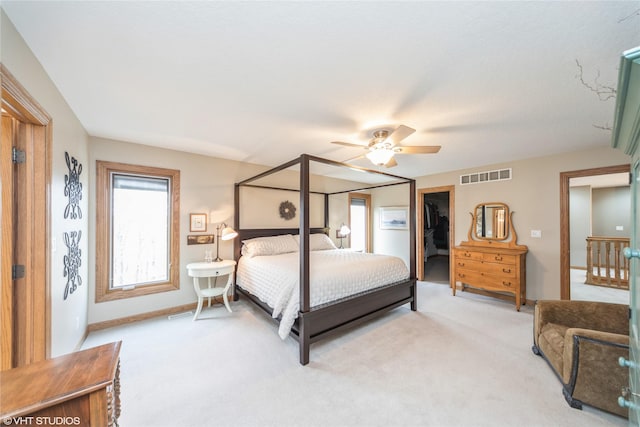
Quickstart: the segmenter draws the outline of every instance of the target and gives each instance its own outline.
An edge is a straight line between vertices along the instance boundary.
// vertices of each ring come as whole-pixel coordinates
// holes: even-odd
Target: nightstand
[[[195,291],[198,297],[198,305],[193,320],[197,320],[202,308],[204,298],[208,298],[208,307],[211,307],[211,297],[223,296],[224,304],[229,312],[232,312],[228,300],[228,292],[233,282],[236,262],[231,260],[223,260],[219,262],[201,262],[191,263],[187,265],[188,275],[192,277]],[[227,276],[227,281],[224,287],[216,287],[214,281],[214,287],[211,286],[211,279],[215,277],[215,282],[219,276]],[[204,277],[208,278],[208,288],[200,288],[199,278]]]

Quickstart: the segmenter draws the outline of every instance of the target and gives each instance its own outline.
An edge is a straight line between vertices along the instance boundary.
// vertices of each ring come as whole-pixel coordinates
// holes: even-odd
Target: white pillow
[[[316,233],[310,234],[309,245],[310,251],[323,250],[337,249],[337,248],[331,239],[326,234],[322,233]],[[293,236],[298,244],[299,246],[299,235]]]
[[[251,239],[242,241],[243,246],[241,251],[242,255],[249,257],[269,255],[274,255],[298,251],[299,245],[290,233],[285,235],[271,236]]]

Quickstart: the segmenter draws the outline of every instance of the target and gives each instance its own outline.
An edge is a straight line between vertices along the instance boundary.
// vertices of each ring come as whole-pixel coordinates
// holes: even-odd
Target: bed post
[[[240,185],[236,183],[234,186],[234,222],[233,226],[237,230],[241,229],[240,224]],[[237,261],[239,260],[241,251],[240,250],[241,242],[239,243],[234,242],[234,260]]]
[[[329,194],[325,192],[324,197],[324,226],[325,228],[329,228]]]
[[[415,180],[412,179],[409,183],[410,199],[409,213],[410,217],[410,263],[409,267],[410,271],[410,277],[413,282],[412,289],[413,299],[411,303],[411,311],[417,311],[417,295],[416,272],[416,197]]]
[[[310,286],[309,288],[310,274],[309,246],[310,220],[309,197],[309,157],[304,153],[300,158],[300,220],[299,227],[300,249],[300,329],[299,334],[300,364],[305,365],[309,363],[310,332],[306,324],[307,320],[305,315],[310,311]]]
[[[310,358],[310,349],[309,322],[306,313],[300,313],[299,318],[299,360],[301,365],[308,365]]]
[[[239,211],[240,203],[240,186],[237,182],[234,186],[234,226],[236,230],[240,230],[240,215]],[[234,242],[234,259],[237,263],[239,259],[241,254],[241,248],[242,242]],[[239,296],[236,290],[236,276],[234,273],[234,282],[232,288],[232,301],[239,301]],[[235,268],[237,273],[237,264]]]

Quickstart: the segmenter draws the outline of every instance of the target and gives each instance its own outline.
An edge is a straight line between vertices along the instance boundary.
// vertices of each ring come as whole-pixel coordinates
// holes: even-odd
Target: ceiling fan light
[[[382,166],[388,163],[393,156],[395,151],[388,149],[384,148],[375,149],[370,151],[365,156],[375,165]]]

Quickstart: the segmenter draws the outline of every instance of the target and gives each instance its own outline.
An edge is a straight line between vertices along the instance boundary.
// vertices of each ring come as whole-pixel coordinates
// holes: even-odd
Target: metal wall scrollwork
[[[64,294],[64,299],[66,300],[69,294],[74,292],[78,286],[82,285],[82,280],[79,274],[79,268],[81,264],[81,251],[79,244],[81,237],[81,231],[72,231],[69,233],[64,232],[64,242],[68,250],[67,255],[64,255],[64,275],[67,279]]]
[[[80,275],[81,258],[82,252],[80,248],[80,242],[82,230],[74,231],[64,232],[64,242],[67,248],[67,253],[63,258],[64,269],[63,270],[63,276],[67,278],[63,297],[66,301],[68,296],[76,290],[78,286],[82,285],[82,279]],[[82,213],[80,203],[82,199],[82,184],[80,181],[80,176],[82,172],[82,166],[75,157],[70,156],[68,152],[65,152],[65,161],[68,168],[68,174],[65,174],[64,196],[68,198],[68,201],[64,211],[64,218],[73,220],[82,218]]]
[[[70,217],[71,219],[82,218],[82,214],[80,206],[80,201],[82,198],[82,184],[80,181],[80,175],[82,171],[82,165],[73,157],[69,156],[68,152],[65,152],[65,159],[69,170],[69,174],[65,176],[65,185],[64,194],[68,199],[68,203],[63,214],[65,219]]]

